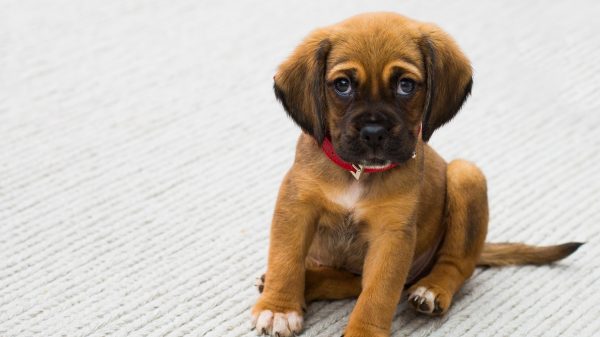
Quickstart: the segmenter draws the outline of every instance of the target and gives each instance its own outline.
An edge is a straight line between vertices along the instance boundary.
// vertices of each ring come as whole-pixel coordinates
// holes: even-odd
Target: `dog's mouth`
[[[371,150],[355,151],[348,151],[346,147],[341,146],[337,152],[340,157],[347,162],[360,165],[366,168],[379,169],[387,167],[393,164],[400,164],[408,161],[414,158],[415,148],[402,147],[396,150],[391,153],[380,150],[375,151]]]
[[[393,163],[389,160],[382,159],[376,158],[370,158],[366,160],[361,160],[357,163],[359,164],[366,168],[371,169],[380,169],[385,168],[392,164]]]
[[[368,168],[379,169],[394,164],[401,164],[412,159],[416,150],[417,139],[419,131],[414,132],[405,128],[388,133],[384,138],[378,142],[374,142],[364,138],[361,134],[356,132],[356,128],[346,128],[350,131],[343,132],[337,137],[332,139],[336,152],[344,161]]]

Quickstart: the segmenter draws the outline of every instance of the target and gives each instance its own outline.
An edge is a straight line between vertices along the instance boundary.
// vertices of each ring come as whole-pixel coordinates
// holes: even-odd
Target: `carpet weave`
[[[372,1],[299,1],[89,0],[4,0],[0,2],[0,336],[166,336],[249,337],[249,309],[258,296],[252,283],[265,269],[270,220],[279,183],[292,161],[298,130],[286,116],[272,94],[272,77],[277,65],[310,30],[364,11],[386,10],[437,23],[454,37],[474,64],[475,80],[472,96],[454,121],[433,135],[431,143],[446,159],[461,157],[477,162],[488,178],[491,212],[489,241],[523,241],[534,244],[587,241],[571,258],[551,266],[479,270],[458,294],[447,317],[433,319],[414,314],[403,302],[393,320],[393,336],[598,336],[600,328],[600,92],[600,2],[596,1]],[[340,336],[355,301],[318,302],[309,307],[304,336]]]

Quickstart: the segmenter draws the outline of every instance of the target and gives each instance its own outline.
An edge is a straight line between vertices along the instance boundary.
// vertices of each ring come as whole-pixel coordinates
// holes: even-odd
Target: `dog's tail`
[[[536,265],[546,264],[560,260],[570,255],[578,249],[584,243],[578,242],[569,242],[564,244],[548,246],[535,246],[518,243],[486,243],[484,247],[481,255],[477,264],[479,266],[490,266],[523,265],[527,264]]]

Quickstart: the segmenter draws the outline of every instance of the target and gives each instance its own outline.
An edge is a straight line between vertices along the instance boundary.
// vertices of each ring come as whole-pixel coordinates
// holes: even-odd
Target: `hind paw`
[[[438,316],[446,313],[451,303],[452,296],[449,292],[442,288],[434,285],[430,285],[426,286],[418,283],[409,289],[408,302],[417,312],[433,316]]]

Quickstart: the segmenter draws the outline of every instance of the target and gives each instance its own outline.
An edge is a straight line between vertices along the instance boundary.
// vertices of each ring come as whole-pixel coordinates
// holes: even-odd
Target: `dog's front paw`
[[[303,317],[297,312],[293,311],[285,313],[278,312],[274,312],[270,310],[263,310],[253,314],[252,321],[252,327],[256,330],[258,335],[267,335],[279,337],[286,337],[301,333],[303,322]]]
[[[286,301],[282,301],[280,298],[274,297],[270,294],[263,293],[261,297],[252,310],[252,328],[255,329],[258,335],[267,335],[279,337],[288,337],[301,332],[303,323],[302,309],[302,305]]]
[[[408,302],[418,312],[434,316],[442,315],[446,313],[451,303],[452,297],[451,293],[439,286],[420,284],[420,282],[409,288]]]

